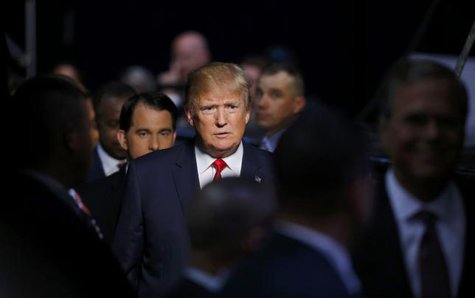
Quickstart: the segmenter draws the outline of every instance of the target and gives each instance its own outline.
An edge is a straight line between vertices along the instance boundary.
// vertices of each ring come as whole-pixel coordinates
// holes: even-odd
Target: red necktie
[[[220,159],[216,159],[212,164],[212,165],[216,170],[216,172],[213,179],[215,181],[219,181],[221,178],[221,173],[222,171],[227,165],[224,160]]]

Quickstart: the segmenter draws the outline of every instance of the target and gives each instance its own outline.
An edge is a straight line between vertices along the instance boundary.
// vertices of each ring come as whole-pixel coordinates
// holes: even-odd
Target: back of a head
[[[366,169],[365,143],[360,134],[352,123],[334,111],[321,105],[313,109],[305,111],[283,135],[275,152],[275,167],[277,180],[276,189],[280,199],[279,201],[282,211],[307,216],[324,216],[333,214],[341,210],[345,202],[345,192],[355,179],[363,174]]]
[[[456,75],[454,71],[439,63],[431,60],[411,59],[403,59],[394,64],[388,71],[381,89],[380,113],[380,117],[384,118],[390,117],[394,98],[397,91],[401,86],[414,83],[425,80],[436,79],[444,79],[451,82],[454,102],[459,108],[461,113],[466,119],[468,108],[468,96],[464,84]]]
[[[179,73],[182,81],[185,81],[188,74],[192,71],[210,62],[211,58],[211,55],[206,37],[202,33],[195,31],[185,31],[175,38],[172,44],[172,59],[179,68]]]
[[[242,242],[251,228],[261,226],[265,230],[270,231],[275,204],[272,192],[265,186],[252,181],[237,177],[229,177],[217,182],[213,182],[205,186],[189,203],[186,207],[186,220],[189,231],[192,249],[205,254],[217,261],[227,261],[243,253]]]
[[[210,92],[224,91],[241,95],[248,108],[250,107],[250,85],[242,68],[237,65],[232,63],[213,62],[197,69],[189,74],[188,80],[186,85],[185,102],[185,109],[191,110],[195,100],[200,97]]]
[[[156,89],[156,84],[154,75],[146,68],[139,65],[135,65],[127,68],[123,73],[120,80],[124,83],[132,87],[137,93],[150,92],[154,92]]]
[[[22,119],[18,119],[17,124],[10,139],[15,148],[12,153],[21,168],[30,168],[49,161],[58,151],[64,142],[63,136],[66,131],[80,128],[84,123],[84,119],[88,118],[86,109],[85,96],[75,83],[64,77],[51,75],[47,76],[35,77],[24,82],[17,91],[12,100],[12,112],[21,114]]]
[[[101,109],[101,103],[105,100],[103,99],[112,98],[123,101],[135,95],[135,91],[128,85],[124,83],[115,81],[104,84],[96,93],[93,98],[93,103],[96,114],[96,118],[100,118],[103,112]]]

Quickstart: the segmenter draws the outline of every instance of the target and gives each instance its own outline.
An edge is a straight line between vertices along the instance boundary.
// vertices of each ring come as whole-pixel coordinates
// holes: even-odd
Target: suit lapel
[[[376,203],[380,206],[375,207],[375,221],[373,226],[376,237],[372,243],[378,243],[378,248],[374,248],[374,253],[377,260],[376,263],[384,267],[379,270],[375,271],[376,275],[378,271],[386,273],[384,277],[380,276],[381,287],[385,287],[392,290],[393,294],[398,293],[393,297],[410,297],[412,296],[407,274],[405,267],[405,263],[400,243],[400,239],[396,222],[390,205],[388,196],[385,187],[384,174],[379,181],[380,184],[377,191],[379,201]]]
[[[473,255],[473,252],[475,248],[475,217],[473,212],[475,209],[475,205],[473,202],[473,198],[475,198],[475,192],[473,186],[473,176],[471,179],[467,178],[466,181],[458,181],[458,185],[464,204],[464,209],[466,218],[465,243],[462,275],[459,286],[457,297],[473,297],[475,290],[473,283],[473,278],[475,275],[474,269],[475,259]]]
[[[262,179],[261,175],[259,174],[260,164],[259,164],[256,156],[254,151],[247,144],[243,144],[243,151],[244,149],[241,171],[241,175],[239,176],[249,179],[255,180],[255,181],[261,183]]]
[[[178,196],[183,209],[183,204],[193,193],[199,189],[199,183],[193,142],[188,142],[182,146],[180,152],[178,152],[176,161],[174,166],[172,170],[173,178]]]

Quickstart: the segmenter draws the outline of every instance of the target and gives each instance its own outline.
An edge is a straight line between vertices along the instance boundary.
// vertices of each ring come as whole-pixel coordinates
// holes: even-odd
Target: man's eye
[[[411,115],[407,117],[406,118],[406,122],[411,125],[418,126],[422,126],[426,124],[428,120],[428,119],[426,116],[422,115]]]
[[[228,111],[232,112],[236,112],[234,111],[238,110],[239,106],[237,105],[230,105],[227,107]]]
[[[210,114],[214,112],[215,108],[213,107],[204,107],[200,110],[205,114]]]

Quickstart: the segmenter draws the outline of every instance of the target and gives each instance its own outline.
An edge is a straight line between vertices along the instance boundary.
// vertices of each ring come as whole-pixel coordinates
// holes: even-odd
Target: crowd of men
[[[8,157],[14,160],[6,185],[12,188],[0,207],[0,297],[415,297],[474,297],[474,205],[475,189],[472,177],[457,174],[457,164],[464,140],[464,127],[468,112],[467,95],[464,85],[450,69],[429,60],[400,60],[387,72],[380,101],[379,139],[389,162],[382,167],[371,164],[369,144],[359,126],[337,111],[318,102],[308,105],[303,77],[294,64],[272,63],[265,67],[255,82],[255,94],[243,68],[235,63],[210,62],[210,56],[202,54],[199,65],[190,66],[174,60],[168,72],[159,76],[164,92],[141,92],[124,83],[114,82],[103,86],[92,98],[95,120],[91,121],[84,87],[68,77],[52,74],[31,78],[21,85],[7,105],[9,110],[21,113],[22,119],[6,134],[9,140]],[[246,140],[247,124],[259,126],[262,132],[259,143]],[[193,132],[193,138],[176,133],[181,117]],[[203,42],[195,31],[183,37],[190,38],[191,48]],[[99,136],[96,145],[90,135],[96,125]],[[176,92],[167,96],[166,88]]]

